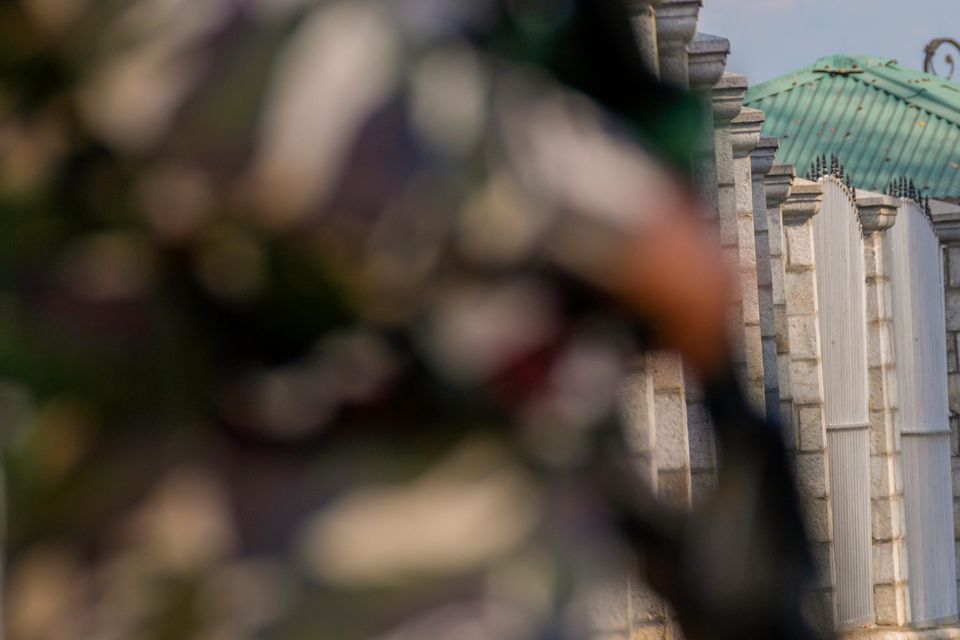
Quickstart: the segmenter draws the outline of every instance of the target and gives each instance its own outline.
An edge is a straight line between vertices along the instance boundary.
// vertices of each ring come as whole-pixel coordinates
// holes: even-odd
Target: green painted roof
[[[896,177],[907,176],[933,198],[960,198],[960,85],[923,72],[903,67],[892,60],[865,56],[836,55],[820,59],[814,65],[756,86],[747,92],[746,105],[765,111],[764,134],[781,138],[778,161],[794,164],[802,175],[818,155],[834,153],[838,156],[857,187],[881,191]]]

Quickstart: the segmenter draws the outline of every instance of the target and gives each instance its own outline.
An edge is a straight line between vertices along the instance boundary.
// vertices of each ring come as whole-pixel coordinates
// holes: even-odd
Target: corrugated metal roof
[[[838,56],[822,58],[811,66],[752,88],[747,92],[746,105],[766,112],[763,134],[781,139],[777,160],[795,165],[802,175],[819,154],[837,154],[857,187],[881,191],[896,177],[907,176],[933,198],[960,198],[960,85],[916,70],[904,68],[892,60],[865,56]]]

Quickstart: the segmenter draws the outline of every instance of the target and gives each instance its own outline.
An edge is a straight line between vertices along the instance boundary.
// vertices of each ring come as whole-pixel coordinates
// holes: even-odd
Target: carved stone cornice
[[[699,13],[703,0],[662,0],[656,8],[656,14],[657,36],[661,49],[676,49],[685,48],[693,39],[696,33]]]
[[[748,86],[748,82],[745,76],[728,72],[725,72],[711,90],[711,98],[715,127],[727,127],[732,120],[738,116],[743,107],[743,100]]]
[[[745,158],[750,155],[759,144],[761,129],[766,116],[760,110],[744,107],[738,116],[730,122],[731,139],[734,158],[739,159]]]
[[[659,77],[659,58],[655,12],[657,6],[663,0],[628,0],[626,6],[637,41],[643,61],[653,75]]]
[[[791,194],[792,185],[797,176],[793,165],[774,163],[771,169],[766,175],[764,180],[765,184],[767,207],[772,208],[777,207],[784,203]]]
[[[775,155],[780,146],[779,139],[775,137],[761,136],[759,143],[751,155],[752,165],[752,171],[754,175],[764,176],[771,171],[775,162]]]
[[[782,206],[782,217],[785,224],[801,225],[811,219],[820,212],[823,200],[823,187],[818,183],[800,178],[796,178],[793,183],[790,194]]]
[[[660,75],[664,82],[683,88],[689,88],[688,47],[696,32],[701,0],[664,0],[655,10],[655,16]]]
[[[954,204],[941,201],[931,200],[931,218],[933,223],[934,231],[942,243],[949,244],[955,244],[960,243],[960,206]]]
[[[721,78],[725,70],[727,58],[730,52],[730,43],[728,39],[698,32],[689,47],[689,83],[692,90],[699,91],[706,91],[713,87]]]
[[[899,204],[898,200],[891,196],[881,195],[858,198],[856,203],[863,233],[882,232],[892,227],[895,222]]]

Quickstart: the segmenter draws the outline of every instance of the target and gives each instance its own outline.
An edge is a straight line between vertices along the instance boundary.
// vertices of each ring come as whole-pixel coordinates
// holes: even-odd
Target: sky
[[[838,53],[871,55],[896,59],[904,66],[923,69],[923,47],[935,37],[950,37],[960,40],[960,0],[703,0],[699,31],[729,38],[732,50],[726,70],[747,75],[752,86],[811,64],[821,57]],[[960,67],[960,54],[954,53]],[[960,80],[960,71],[954,78]]]

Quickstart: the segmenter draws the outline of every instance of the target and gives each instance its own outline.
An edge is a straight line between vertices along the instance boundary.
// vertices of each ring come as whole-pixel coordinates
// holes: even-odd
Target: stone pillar
[[[621,391],[620,406],[630,455],[638,473],[655,493],[657,489],[657,469],[655,447],[656,436],[654,427],[655,423],[655,402],[653,378],[649,370],[647,356],[640,356],[633,366]]]
[[[708,108],[704,110],[705,121],[703,125],[704,135],[697,149],[694,170],[698,188],[704,203],[707,214],[713,219],[719,219],[717,178],[715,128],[729,126],[729,122],[740,112],[746,84],[744,79],[742,90],[739,84],[734,88],[733,100],[730,102],[729,88],[718,84],[723,77],[726,61],[731,46],[727,39],[702,33],[698,33],[689,48],[689,79],[691,91],[705,102]]]
[[[714,40],[706,44],[701,40],[691,48],[691,81],[696,81],[695,90],[705,91],[703,87],[718,70],[723,74],[710,89],[713,137],[705,142],[695,169],[706,214],[717,233],[724,248],[725,259],[735,271],[740,260],[737,248],[735,174],[729,122],[740,113],[747,84],[745,76],[722,72],[717,66],[717,55],[723,48],[723,42]],[[708,495],[716,480],[716,456],[714,436],[710,419],[698,388],[688,380],[688,425],[691,459],[692,496],[694,501]],[[739,325],[742,315],[738,299],[729,313],[731,322]]]
[[[831,512],[826,445],[827,441],[822,372],[813,227],[813,218],[820,210],[823,198],[822,187],[817,183],[801,179],[795,179],[789,196],[782,206],[784,249],[784,288],[790,354],[790,383],[796,426],[795,463],[799,489],[815,558],[820,576],[819,591],[824,595],[829,612],[834,612],[833,599],[834,567]]]
[[[795,450],[797,445],[795,414],[793,406],[790,372],[790,354],[784,278],[785,266],[784,241],[781,206],[789,197],[795,176],[794,168],[790,165],[779,164],[775,163],[765,178],[765,183],[772,295],[779,387],[779,416],[785,432],[785,439],[789,449]]]
[[[663,0],[628,0],[627,6],[642,58],[649,69],[656,77],[660,77],[659,60],[659,50],[657,34],[656,7]]]
[[[708,496],[716,481],[716,456],[713,430],[702,392],[693,376],[687,375],[686,379],[688,427],[690,450],[692,500],[695,504],[703,497]],[[705,102],[710,102],[712,89],[722,77],[730,42],[720,37],[698,34],[690,48],[689,59],[690,71],[689,75],[691,88]],[[714,136],[714,115],[711,109],[705,109],[704,137],[697,151],[694,170],[697,187],[703,202],[708,221],[719,237],[718,195],[716,155]],[[738,105],[736,111],[720,120],[726,126],[739,109]]]
[[[663,0],[656,10],[656,30],[658,46],[660,76],[665,82],[685,88],[689,86],[688,48],[696,33],[699,11],[702,4],[702,0]]]
[[[934,227],[943,248],[945,300],[946,314],[946,343],[948,367],[952,473],[953,481],[954,512],[956,520],[955,533],[956,555],[958,559],[958,577],[960,577],[960,363],[958,359],[960,355],[960,207],[944,203],[932,202]]]
[[[752,156],[753,204],[753,218],[757,264],[757,278],[763,365],[765,406],[768,418],[781,422],[780,415],[780,388],[777,352],[776,329],[774,314],[773,287],[765,178],[773,168],[775,155],[779,147],[779,139],[762,136],[759,143]]]
[[[731,137],[734,162],[736,197],[736,218],[729,223],[736,225],[741,306],[742,315],[738,324],[743,331],[738,337],[744,358],[743,381],[746,394],[756,410],[763,414],[765,410],[765,387],[758,290],[758,273],[754,218],[753,173],[751,155],[759,143],[761,129],[764,119],[763,112],[745,107],[731,123]]]
[[[691,503],[691,477],[690,454],[685,392],[685,378],[680,358],[674,353],[661,352],[649,355],[647,362],[653,381],[654,398],[655,454],[657,473],[656,483],[658,495],[669,503],[681,507],[688,507]]]
[[[871,444],[871,500],[873,555],[874,605],[877,626],[905,625],[910,617],[907,575],[907,555],[899,432],[896,426],[897,399],[896,392],[896,365],[890,280],[885,259],[886,230],[894,224],[898,203],[894,198],[887,196],[872,196],[858,199],[857,204],[864,236],[866,291],[867,355]]]

